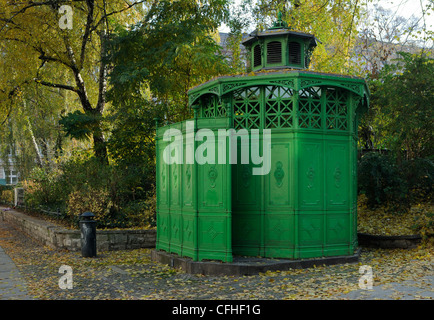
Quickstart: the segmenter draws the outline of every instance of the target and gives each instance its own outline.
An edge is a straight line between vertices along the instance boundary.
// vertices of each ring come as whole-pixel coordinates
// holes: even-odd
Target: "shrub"
[[[67,207],[67,218],[72,224],[76,224],[81,214],[87,211],[89,211],[93,213],[97,222],[97,227],[105,228],[106,227],[113,226],[114,222],[112,215],[113,204],[107,191],[89,188],[85,188],[82,190],[71,192],[68,198]]]
[[[408,186],[410,196],[412,202],[424,202],[431,199],[433,191],[434,177],[434,164],[432,160],[424,158],[420,158],[418,159],[414,159],[403,162],[400,167],[400,170]]]
[[[0,201],[2,204],[11,205],[14,203],[14,191],[11,186],[0,186]]]
[[[368,206],[372,208],[377,206],[389,204],[403,206],[408,205],[407,192],[407,185],[401,176],[398,169],[389,156],[372,152],[364,155],[359,162],[358,175],[358,183],[359,193],[365,193]]]
[[[23,187],[25,191],[25,202],[27,206],[32,207],[44,206],[57,207],[64,202],[64,198],[62,190],[63,188],[61,181],[59,180],[62,175],[61,171],[57,169],[50,169],[35,167],[31,173],[27,180],[23,181]]]
[[[143,200],[133,201],[128,203],[121,209],[126,223],[126,227],[141,227],[152,228],[156,226],[156,199],[155,186],[148,194],[147,198]]]
[[[412,209],[414,216],[414,223],[413,228],[416,232],[422,236],[423,242],[429,244],[429,243],[434,244],[434,214],[432,205],[424,207],[419,205]]]

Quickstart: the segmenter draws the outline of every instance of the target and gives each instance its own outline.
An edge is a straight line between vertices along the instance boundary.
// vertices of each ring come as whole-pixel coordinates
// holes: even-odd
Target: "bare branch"
[[[85,30],[82,41],[80,57],[79,66],[79,71],[83,67],[85,58],[85,52],[86,48],[89,38],[90,35],[93,30],[92,25],[94,17],[93,18],[94,12],[94,0],[86,0],[87,8],[88,6],[87,20]]]
[[[107,13],[103,16],[101,18],[95,25],[92,30],[92,31],[96,29],[101,23],[105,22],[108,17],[112,15],[120,13],[130,9],[135,6],[142,3],[146,2],[146,0],[139,0],[141,1],[134,2],[128,5],[122,9],[110,12],[111,13]]]
[[[46,81],[36,78],[34,78],[34,81],[39,84],[49,87],[63,89],[71,91],[78,93],[79,92],[77,88],[72,86],[61,84],[54,83]]]

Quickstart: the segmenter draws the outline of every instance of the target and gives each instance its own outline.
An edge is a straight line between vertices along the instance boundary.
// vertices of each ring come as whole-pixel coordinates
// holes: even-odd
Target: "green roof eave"
[[[260,38],[266,37],[283,36],[285,35],[298,37],[308,39],[314,42],[316,46],[317,42],[321,43],[314,35],[298,31],[294,31],[290,29],[269,29],[267,30],[262,32],[254,33],[250,34],[248,38],[241,43],[245,46],[249,45],[256,40]]]
[[[362,97],[369,99],[370,93],[366,81],[360,77],[329,73],[322,73],[305,70],[284,69],[282,70],[262,70],[258,72],[253,72],[228,76],[222,76],[215,78],[195,87],[191,88],[188,92],[190,107],[194,104],[200,96],[207,94],[213,94],[221,97],[234,90],[244,87],[259,85],[279,85],[298,90],[308,87],[314,86],[327,85],[341,87],[353,92]]]

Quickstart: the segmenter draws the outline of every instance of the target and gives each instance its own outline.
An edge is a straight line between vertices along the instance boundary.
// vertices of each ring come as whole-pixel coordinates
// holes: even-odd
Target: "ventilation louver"
[[[300,65],[301,63],[301,47],[299,43],[297,42],[290,42],[289,45],[289,64],[294,65]]]
[[[267,64],[272,64],[281,63],[282,61],[282,47],[281,42],[275,41],[267,43]]]
[[[253,56],[253,61],[254,67],[260,66],[261,64],[261,49],[260,45],[256,45],[254,48],[253,52],[254,58]]]

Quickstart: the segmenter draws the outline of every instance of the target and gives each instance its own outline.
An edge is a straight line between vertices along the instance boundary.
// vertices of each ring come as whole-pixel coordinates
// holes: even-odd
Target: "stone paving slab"
[[[434,276],[430,275],[423,278],[417,281],[412,281],[408,280],[400,283],[389,283],[384,285],[374,286],[370,289],[366,290],[356,290],[339,296],[336,298],[340,298],[354,300],[401,300],[430,299],[434,299],[434,289],[432,286],[434,283]],[[430,284],[430,288],[426,288],[426,284]]]
[[[0,300],[28,300],[26,285],[22,278],[18,269],[10,257],[6,254],[4,250],[0,246]]]

